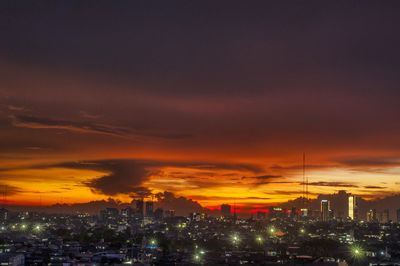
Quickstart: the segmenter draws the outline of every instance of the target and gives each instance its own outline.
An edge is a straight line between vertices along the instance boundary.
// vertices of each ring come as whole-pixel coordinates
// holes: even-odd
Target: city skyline
[[[168,4],[130,3],[112,5],[101,1],[93,6],[78,2],[45,5],[38,3],[1,3],[0,23],[4,38],[0,45],[0,69],[3,75],[0,87],[0,185],[3,204],[44,206],[59,203],[73,204],[108,199],[130,202],[132,198],[159,195],[200,203],[202,207],[213,209],[224,203],[241,206],[247,210],[282,204],[303,196],[303,152],[306,156],[305,166],[310,199],[344,190],[368,200],[383,198],[400,194],[400,143],[398,71],[400,37],[396,30],[400,22],[397,3],[329,3],[256,3],[252,5],[236,2]]]

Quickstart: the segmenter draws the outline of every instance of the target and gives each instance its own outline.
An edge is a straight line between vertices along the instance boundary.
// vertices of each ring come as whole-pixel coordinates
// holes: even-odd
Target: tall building
[[[3,208],[1,208],[0,211],[0,221],[4,221],[3,222],[8,220],[9,216],[9,213],[7,209]]]
[[[122,217],[127,219],[131,218],[134,212],[134,210],[130,207],[126,207],[128,208],[123,208],[121,211],[121,215]]]
[[[146,202],[146,216],[149,217],[153,217],[154,215],[154,202],[150,201]]]
[[[397,209],[396,214],[397,218],[396,216],[397,220],[397,223],[400,223],[400,209]]]
[[[377,214],[376,209],[371,209],[368,211],[367,212],[366,218],[367,222],[376,222],[377,220]]]
[[[329,220],[330,218],[330,204],[329,200],[321,200],[321,221],[325,222]]]
[[[382,223],[388,223],[390,219],[389,212],[389,211],[390,210],[386,209],[381,212],[380,213],[379,218],[379,222]]]
[[[136,214],[137,214],[141,217],[145,216],[144,215],[144,203],[143,199],[139,199],[141,200],[137,200],[136,203]]]
[[[230,217],[231,215],[231,205],[227,204],[222,204],[221,207],[221,215],[224,217]]]
[[[154,212],[154,218],[157,220],[162,220],[163,218],[164,212],[162,208],[157,208]]]
[[[350,195],[348,198],[348,217],[352,220],[358,220],[358,212],[357,197],[354,195]]]
[[[171,218],[175,216],[175,210],[168,210],[166,211],[165,212],[165,216],[169,218]]]

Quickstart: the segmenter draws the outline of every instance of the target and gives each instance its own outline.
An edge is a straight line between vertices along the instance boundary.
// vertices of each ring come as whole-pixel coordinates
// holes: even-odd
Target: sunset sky
[[[343,189],[368,198],[381,197],[400,192],[400,15],[400,1],[319,1],[297,2],[273,1],[97,1],[84,3],[80,1],[1,1],[0,9],[0,187],[8,204],[30,205],[84,202],[112,197],[127,202],[135,195],[168,191],[197,201],[204,206],[216,206],[222,203],[234,203],[259,207],[293,199],[302,195],[302,156],[305,151],[310,197]]]

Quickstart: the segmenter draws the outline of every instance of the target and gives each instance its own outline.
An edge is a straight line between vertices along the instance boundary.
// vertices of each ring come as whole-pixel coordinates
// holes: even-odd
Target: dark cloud
[[[93,160],[70,162],[65,162],[53,164],[41,164],[24,166],[20,167],[0,168],[0,172],[6,172],[14,170],[29,169],[67,168],[76,169],[83,169],[94,170],[107,173],[103,176],[85,182],[83,183],[95,192],[107,195],[128,194],[134,197],[147,197],[151,196],[151,190],[142,186],[143,182],[147,180],[150,176],[155,175],[162,174],[162,172],[155,170],[150,171],[149,168],[176,167],[205,170],[203,169],[222,170],[231,170],[248,171],[259,172],[263,169],[255,165],[237,164],[223,164],[217,163],[195,162],[152,161],[128,159],[111,159],[109,160]],[[215,183],[210,180],[199,180],[197,176],[193,176],[190,181],[191,185],[199,187],[220,187],[221,184],[217,179]],[[213,173],[208,171],[207,175]]]
[[[88,169],[109,172],[105,175],[83,183],[97,193],[108,195],[126,194],[133,193],[138,193],[140,185],[145,181],[149,174],[149,173],[144,166],[132,160],[105,160],[101,161],[93,161],[64,163],[55,165],[52,167],[59,167],[83,169]]]
[[[369,189],[385,189],[388,187],[378,186],[364,186],[364,188]]]
[[[243,179],[256,179],[263,180],[278,179],[283,177],[280,175],[261,175],[259,176],[253,176],[249,177],[245,176],[241,178]]]
[[[133,199],[140,198],[145,198],[153,196],[152,192],[149,188],[141,186],[139,187],[133,187],[131,190],[130,195]]]
[[[136,188],[141,185],[144,180],[148,177],[149,173],[144,166],[137,163],[133,161],[103,161],[99,163],[99,167],[95,166],[98,170],[111,172],[110,173],[101,177],[85,182],[85,184],[89,187],[95,192],[107,195],[114,195],[122,193],[124,194],[133,193],[137,193],[141,191]],[[89,168],[93,169],[90,165]]]
[[[165,210],[174,210],[176,211],[178,215],[187,215],[192,212],[201,212],[204,210],[202,206],[197,202],[193,200],[183,197],[176,196],[175,194],[171,192],[166,191],[162,193],[157,193],[155,196],[157,200],[156,205],[156,206],[164,209]]]
[[[318,186],[335,187],[341,187],[356,188],[360,186],[354,184],[354,183],[336,182],[329,182],[323,181],[319,181],[317,182],[309,182],[308,185],[313,186]]]
[[[191,195],[190,198],[194,200],[222,200],[231,201],[232,199],[232,197],[214,196],[195,195]],[[249,197],[235,197],[235,200],[268,200],[272,198],[267,197],[261,197],[251,196]]]
[[[0,182],[0,196],[13,196],[22,192],[24,192],[24,190],[23,190],[18,187],[6,184],[1,184]]]

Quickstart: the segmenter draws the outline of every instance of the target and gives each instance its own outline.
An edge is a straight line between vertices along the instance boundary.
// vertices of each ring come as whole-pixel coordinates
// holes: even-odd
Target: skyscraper
[[[400,223],[400,209],[397,209],[396,213],[397,219],[397,223]]]
[[[377,220],[377,214],[376,209],[369,209],[371,210],[367,211],[367,218],[366,216],[367,222],[376,222]]]
[[[146,216],[149,217],[153,217],[154,213],[154,202],[150,201],[147,201],[146,204]]]
[[[321,200],[321,221],[325,222],[329,220],[330,216],[330,204],[329,200]]]
[[[141,217],[145,216],[144,215],[144,200],[142,199],[138,200],[136,202],[136,214],[137,214]]]
[[[380,213],[379,218],[379,222],[382,223],[388,223],[390,219],[389,211],[390,210],[386,209],[381,212]]]
[[[348,217],[352,220],[358,220],[358,210],[357,201],[357,197],[353,195],[350,195],[348,198]]]

